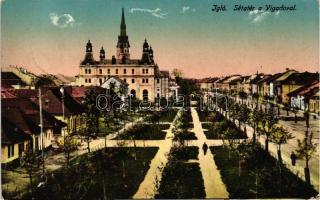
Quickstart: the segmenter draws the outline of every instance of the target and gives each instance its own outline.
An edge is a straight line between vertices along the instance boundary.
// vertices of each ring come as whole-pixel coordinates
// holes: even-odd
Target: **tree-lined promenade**
[[[293,172],[297,174],[306,181],[311,183],[315,188],[319,188],[319,161],[318,138],[317,134],[319,130],[319,126],[316,119],[307,119],[307,122],[304,115],[301,123],[301,117],[298,125],[296,120],[292,123],[282,120],[291,115],[292,119],[296,119],[297,115],[295,112],[287,110],[283,110],[270,103],[261,103],[248,99],[243,100],[239,96],[236,98],[228,95],[227,100],[223,98],[218,101],[219,111],[229,118],[246,132],[247,132],[248,136],[261,143],[263,147],[279,160],[279,162],[284,162]],[[294,166],[292,164],[292,157],[298,156]],[[310,127],[310,120],[312,125]]]

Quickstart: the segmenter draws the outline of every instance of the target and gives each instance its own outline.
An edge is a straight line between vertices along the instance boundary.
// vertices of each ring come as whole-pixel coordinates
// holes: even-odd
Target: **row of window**
[[[91,78],[85,78],[85,83],[91,83]],[[144,79],[142,79],[142,83],[149,83],[148,78]],[[99,80],[100,86],[102,84],[104,80],[100,78]],[[156,83],[160,84],[158,83],[160,83],[160,79],[156,79]],[[135,83],[135,79],[131,79],[131,83]],[[123,79],[125,83],[126,81],[127,83],[127,79]]]
[[[14,144],[10,144],[12,145],[8,145],[8,158],[10,158],[14,156],[15,154]],[[18,153],[20,157],[21,155],[24,150],[24,143],[20,143],[19,145],[18,143]]]
[[[142,83],[149,83],[149,79],[145,78],[143,78],[142,81]],[[90,78],[86,78],[85,81],[87,83],[91,83],[91,79]],[[101,78],[99,78],[99,81],[100,85],[103,83],[103,79]],[[131,83],[135,83],[135,79],[133,79],[135,78],[131,79]],[[125,78],[122,80],[127,83],[127,79]]]
[[[148,74],[149,73],[148,69],[142,69],[142,73],[144,74]],[[85,74],[91,74],[91,69],[85,69]],[[119,74],[119,69],[115,69],[115,74]],[[127,74],[127,69],[123,69],[123,74]],[[135,74],[135,69],[131,69],[131,74]],[[103,73],[102,69],[99,69],[99,74],[103,74]],[[109,69],[107,69],[107,73],[110,74],[111,72],[111,70]]]
[[[149,83],[149,79],[147,78],[143,78],[142,81],[142,83]],[[85,83],[91,83],[91,78],[85,78]],[[102,84],[105,79],[100,78],[99,80],[100,86]],[[135,83],[135,79],[131,79],[131,83]],[[125,79],[123,79],[124,82],[128,82],[127,81],[126,77]],[[157,79],[157,83],[159,80],[160,79]]]

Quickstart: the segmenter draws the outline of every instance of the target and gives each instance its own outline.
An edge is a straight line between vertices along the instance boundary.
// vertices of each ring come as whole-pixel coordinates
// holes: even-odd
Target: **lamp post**
[[[45,162],[44,155],[44,139],[43,124],[42,108],[42,100],[41,89],[39,86],[39,106],[40,112],[39,110],[40,116],[40,131],[42,142],[42,169],[43,167],[42,171],[42,175],[44,179],[45,170],[44,163]]]
[[[63,118],[63,122],[65,122],[65,115],[64,100],[64,90],[63,85],[60,89],[62,104],[62,110]],[[65,141],[66,143],[65,139],[66,131],[65,129],[63,132],[63,138],[64,143],[63,145],[65,150]],[[67,125],[68,127],[68,124]]]

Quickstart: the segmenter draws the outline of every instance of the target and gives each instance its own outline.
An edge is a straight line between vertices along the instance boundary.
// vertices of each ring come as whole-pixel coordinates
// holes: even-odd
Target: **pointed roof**
[[[122,14],[120,28],[120,36],[126,36],[127,35],[126,32],[125,15],[124,17],[124,8],[122,8]]]

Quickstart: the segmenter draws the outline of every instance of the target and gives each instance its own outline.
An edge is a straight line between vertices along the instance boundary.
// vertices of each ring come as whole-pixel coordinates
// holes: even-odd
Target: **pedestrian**
[[[292,163],[293,166],[295,166],[297,157],[293,151],[290,156]]]
[[[203,147],[202,146],[204,153],[205,156],[208,149],[208,145],[204,142]]]

